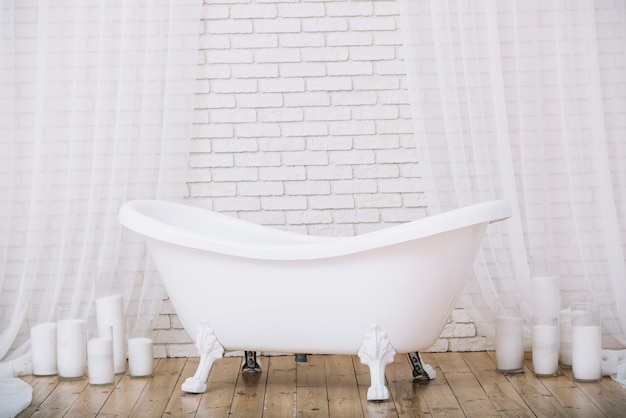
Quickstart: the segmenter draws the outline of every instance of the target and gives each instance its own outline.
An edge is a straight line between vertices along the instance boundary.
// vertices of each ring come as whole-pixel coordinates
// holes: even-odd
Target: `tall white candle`
[[[78,319],[66,319],[57,322],[57,365],[59,378],[64,379],[79,379],[84,378],[85,374],[86,361],[85,338],[85,321]]]
[[[44,376],[57,374],[57,324],[54,322],[45,322],[33,326],[30,331],[31,343],[31,350],[32,372],[34,376]]]
[[[112,327],[113,343],[114,369],[116,373],[122,373],[126,371],[126,323],[124,315],[123,302],[122,295],[113,295],[96,299],[96,312],[97,324],[99,328],[108,326]]]
[[[559,325],[560,332],[560,336],[559,361],[562,366],[571,367],[572,363],[572,339],[571,320],[570,307],[565,309],[561,310]]]
[[[559,334],[557,325],[548,325],[540,324],[532,326],[532,361],[534,373],[538,375],[554,375],[557,373],[558,365]]]
[[[572,372],[575,380],[588,381],[594,381],[602,378],[602,339],[600,326],[572,326]]]
[[[113,383],[115,379],[113,355],[113,343],[112,338],[93,338],[88,341],[88,369],[89,383],[95,385],[103,385]]]
[[[136,377],[149,376],[153,375],[153,341],[149,338],[131,338],[128,342],[129,374]]]
[[[497,317],[495,333],[496,337],[495,342],[496,370],[501,371],[519,371],[523,369],[523,360],[524,356],[523,347],[523,325],[521,317]]]

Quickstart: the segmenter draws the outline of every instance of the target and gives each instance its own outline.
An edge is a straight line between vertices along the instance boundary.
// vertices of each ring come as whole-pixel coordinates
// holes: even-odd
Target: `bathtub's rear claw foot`
[[[261,371],[261,367],[257,361],[256,351],[245,351],[244,359],[244,363],[242,367],[242,372],[251,373],[257,373]]]
[[[368,401],[381,401],[389,399],[389,392],[385,384],[385,371],[386,365],[392,362],[396,353],[389,341],[385,332],[382,331],[377,324],[372,324],[370,330],[365,333],[365,338],[358,352],[358,355],[362,363],[368,365],[370,370],[371,385],[368,389],[367,396]]]
[[[423,364],[421,357],[418,351],[412,353],[408,353],[409,359],[413,368],[413,372],[412,373],[414,382],[420,382],[427,381],[431,380],[435,378],[436,374],[434,370],[431,366],[427,364]]]
[[[207,384],[200,379],[194,377],[190,377],[186,379],[181,388],[184,392],[196,394],[204,393],[207,388]]]

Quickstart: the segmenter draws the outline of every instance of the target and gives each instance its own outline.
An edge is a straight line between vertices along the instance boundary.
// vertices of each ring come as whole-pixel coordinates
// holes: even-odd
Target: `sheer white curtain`
[[[494,297],[507,293],[521,299],[525,316],[530,316],[530,257],[548,254],[558,260],[562,296],[569,292],[586,295],[602,305],[606,347],[623,348],[626,343],[626,129],[626,2],[565,1],[489,1],[401,0],[412,112],[430,213],[491,199],[504,199],[513,206],[514,218],[492,226],[463,297],[483,335],[493,335]]]
[[[160,305],[161,295],[154,271],[149,264],[141,238],[120,228],[117,218],[118,209],[125,200],[139,198],[183,199],[187,150],[192,120],[197,57],[197,43],[201,0],[87,0],[31,1],[1,0],[0,23],[0,360],[28,359],[28,321],[31,305],[48,304],[50,316],[60,304],[70,305],[85,319],[94,314],[93,301],[101,289],[112,288],[123,293],[128,317],[154,314]]]

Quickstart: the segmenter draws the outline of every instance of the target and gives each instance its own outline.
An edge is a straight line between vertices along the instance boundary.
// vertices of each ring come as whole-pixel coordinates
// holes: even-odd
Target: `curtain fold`
[[[110,290],[123,293],[127,319],[158,314],[162,293],[141,238],[121,228],[116,215],[124,200],[142,198],[181,200],[185,195],[186,158],[192,123],[201,0],[100,0],[22,1],[1,0],[0,19],[0,358],[7,360],[24,354],[29,342],[28,321],[33,304],[48,305],[50,318],[58,305],[71,305],[79,317],[86,319],[94,315],[93,299]]]
[[[412,114],[429,213],[434,213],[486,200],[503,198],[513,206],[513,218],[491,226],[461,300],[476,322],[481,335],[493,336],[495,299],[506,294],[520,299],[525,318],[531,317],[530,258],[547,255],[558,261],[562,300],[571,295],[599,302],[603,311],[604,347],[623,348],[626,343],[626,213],[625,209],[626,125],[626,73],[624,65],[626,38],[626,4],[584,1],[553,2],[400,0]]]

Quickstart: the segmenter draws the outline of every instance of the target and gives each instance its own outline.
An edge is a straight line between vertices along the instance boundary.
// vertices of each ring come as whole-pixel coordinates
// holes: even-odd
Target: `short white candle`
[[[558,367],[558,348],[559,340],[558,327],[553,325],[533,325],[532,330],[532,360],[534,373],[538,375],[552,375],[556,374]]]
[[[89,383],[95,385],[112,384],[115,378],[113,354],[113,342],[111,338],[94,338],[88,341],[88,369]]]
[[[97,324],[99,328],[110,326],[112,329],[113,341],[114,363],[115,373],[122,373],[126,371],[126,321],[124,316],[123,301],[122,295],[113,295],[96,299],[96,312]]]
[[[68,319],[57,322],[57,362],[58,374],[60,378],[71,379],[79,379],[85,377],[85,361],[86,357],[85,342],[85,321],[78,319]]]
[[[572,371],[573,375],[576,380],[591,381],[602,379],[602,342],[601,330],[599,326],[572,326]]]
[[[31,350],[32,372],[34,376],[45,376],[57,374],[57,325],[53,322],[45,322],[33,326],[30,331],[31,343]]]
[[[128,342],[129,372],[130,375],[138,377],[145,376],[149,376],[153,374],[153,341],[149,338],[131,338]]]
[[[523,360],[524,356],[523,347],[523,330],[522,317],[496,317],[496,333],[495,345],[496,369],[500,371],[518,371],[523,369]]]

